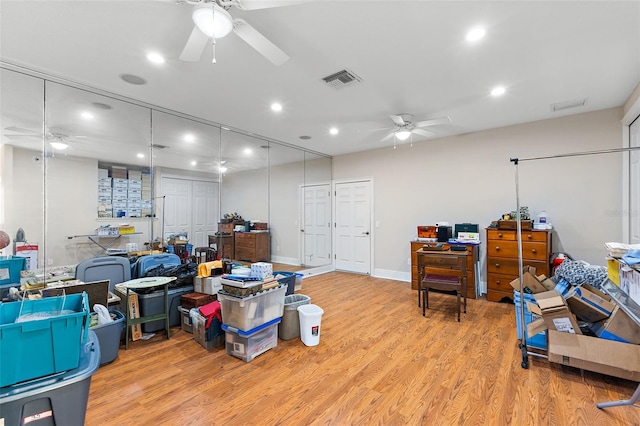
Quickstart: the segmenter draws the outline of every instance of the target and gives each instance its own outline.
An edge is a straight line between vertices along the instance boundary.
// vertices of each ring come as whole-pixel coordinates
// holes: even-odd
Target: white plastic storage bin
[[[281,320],[279,317],[254,329],[246,331],[239,330],[224,323],[222,327],[226,334],[225,343],[227,354],[234,356],[243,360],[249,362],[266,351],[277,346],[278,334],[278,324]]]
[[[228,326],[241,330],[249,331],[256,328],[275,319],[283,317],[285,294],[288,286],[282,284],[277,287],[246,296],[240,296],[232,295],[221,290],[218,293],[218,299],[221,304],[222,322]]]

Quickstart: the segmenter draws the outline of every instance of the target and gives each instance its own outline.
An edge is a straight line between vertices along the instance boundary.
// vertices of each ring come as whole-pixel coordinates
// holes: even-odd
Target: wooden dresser
[[[466,245],[467,250],[470,254],[467,258],[467,298],[476,298],[476,268],[475,266],[479,258],[479,245]],[[417,256],[416,251],[422,248],[425,243],[420,241],[410,241],[411,259],[411,288],[414,290],[418,290],[418,275]],[[447,249],[451,245],[444,243]]]
[[[235,248],[235,254],[234,259],[237,260],[256,262],[262,261],[266,262],[270,262],[270,232],[234,232]]]
[[[487,300],[494,301],[501,301],[506,298],[513,301],[513,288],[509,283],[519,276],[518,245],[517,230],[505,230],[494,228],[486,228],[487,254]],[[550,259],[552,252],[552,230],[521,230],[523,266],[529,265],[535,267],[537,275],[543,274],[550,278]]]

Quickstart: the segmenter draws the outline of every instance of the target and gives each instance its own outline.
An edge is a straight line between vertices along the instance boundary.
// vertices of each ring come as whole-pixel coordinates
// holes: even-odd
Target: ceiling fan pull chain
[[[212,38],[212,46],[213,56],[212,63],[215,64],[216,62],[215,52],[216,42],[215,38]]]

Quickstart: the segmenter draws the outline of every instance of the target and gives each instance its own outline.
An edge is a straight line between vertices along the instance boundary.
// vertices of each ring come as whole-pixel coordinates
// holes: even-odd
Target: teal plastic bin
[[[20,283],[20,272],[26,268],[26,262],[27,258],[18,256],[0,256],[0,285]]]
[[[33,300],[27,300],[4,303],[0,302],[0,358],[4,366],[0,371],[0,388],[17,383],[77,368],[79,363],[82,348],[86,342],[89,330],[90,312],[87,293],[83,293]],[[25,321],[15,322],[19,317],[24,317]]]

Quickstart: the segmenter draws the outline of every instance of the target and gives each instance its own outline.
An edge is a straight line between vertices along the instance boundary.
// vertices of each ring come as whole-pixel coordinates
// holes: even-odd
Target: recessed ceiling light
[[[137,156],[137,157],[142,159],[143,158],[146,156],[142,153],[138,153]]]
[[[469,31],[466,36],[466,40],[469,41],[477,41],[481,39],[485,36],[486,32],[483,28],[478,27]]]
[[[88,120],[94,118],[94,115],[91,113],[86,111],[81,113],[81,117]]]
[[[105,103],[99,102],[92,102],[91,105],[92,105],[96,108],[107,110],[109,110],[113,108],[111,105]]]
[[[275,102],[271,104],[271,108],[272,110],[277,112],[281,111],[283,107],[282,106],[280,103]]]
[[[245,155],[246,153],[247,155],[252,153],[252,149],[250,148],[245,148],[244,151]]]
[[[185,134],[183,138],[185,142],[194,142],[195,140],[195,136],[192,134]]]
[[[141,77],[131,74],[121,74],[120,77],[122,80],[130,84],[139,85],[143,85],[147,83],[145,79]]]
[[[147,59],[152,62],[158,64],[163,64],[165,61],[164,57],[158,53],[156,52],[151,52],[147,54]]]
[[[505,87],[501,86],[497,86],[491,90],[491,95],[496,97],[499,96],[503,95],[506,91]]]
[[[197,165],[197,161],[193,160],[195,161],[191,161],[191,166],[195,166]]]
[[[334,127],[332,127],[331,129],[330,127],[329,133],[332,135],[337,135],[339,132],[338,128]]]

